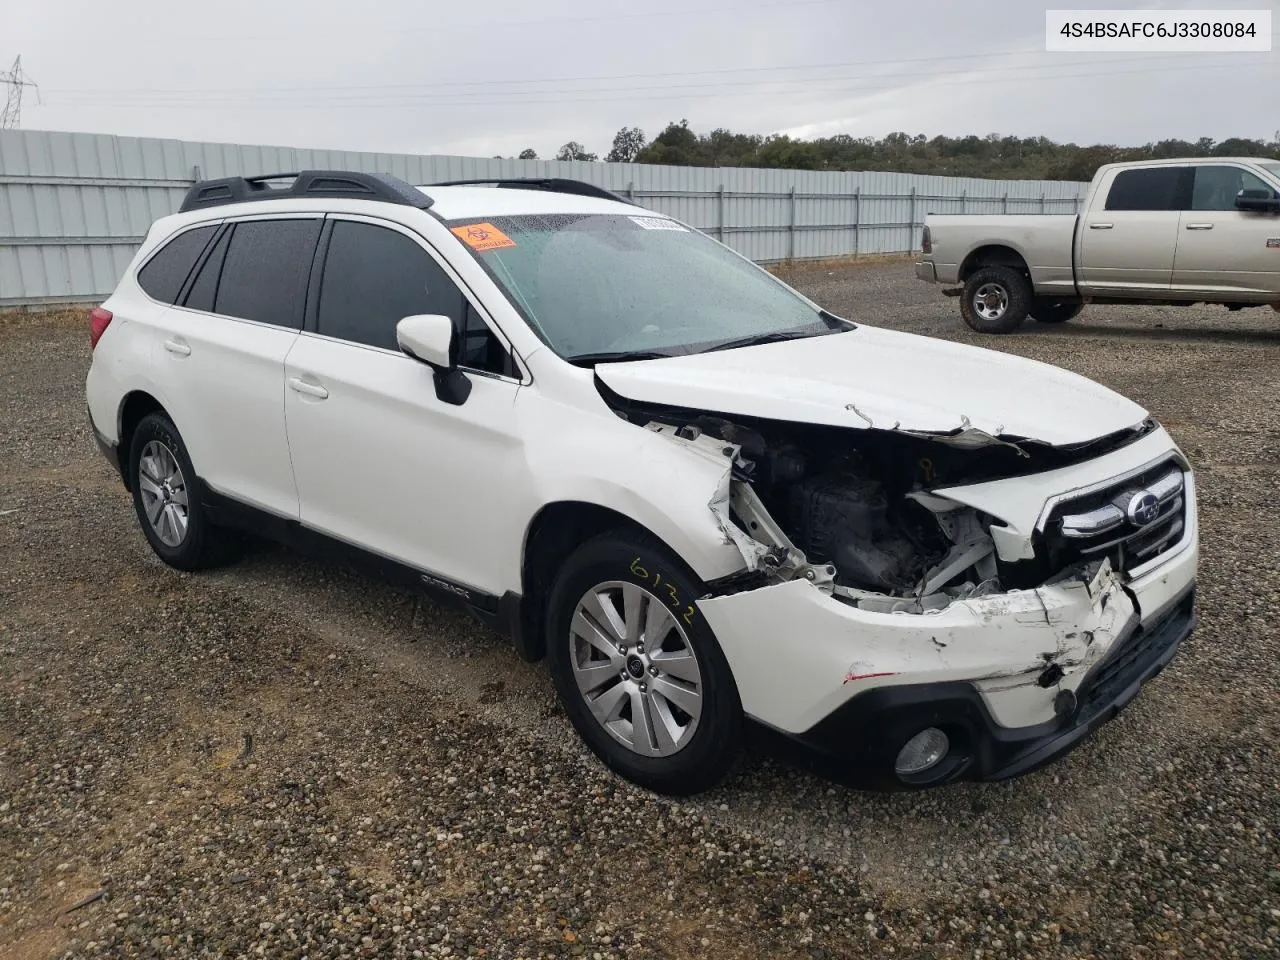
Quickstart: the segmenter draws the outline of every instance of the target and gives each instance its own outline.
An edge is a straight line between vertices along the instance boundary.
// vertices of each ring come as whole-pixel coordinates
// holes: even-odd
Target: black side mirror
[[[1242,211],[1265,212],[1280,212],[1280,198],[1270,191],[1258,188],[1242,189],[1237,195],[1235,201],[1235,207]]]
[[[471,390],[471,381],[457,366],[459,343],[451,318],[441,315],[416,315],[402,318],[397,325],[397,341],[403,353],[431,367],[438,399],[453,405],[460,405],[466,401]]]

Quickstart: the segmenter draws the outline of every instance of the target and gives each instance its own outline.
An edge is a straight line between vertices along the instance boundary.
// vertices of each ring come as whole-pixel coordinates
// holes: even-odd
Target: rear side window
[[[310,269],[321,224],[320,219],[279,219],[258,221],[236,223],[225,256],[214,302],[214,313],[297,329],[301,329]]]
[[[217,229],[217,224],[187,230],[172,239],[144,265],[137,275],[138,283],[146,293],[154,299],[167,304],[175,303],[188,276],[203,251]]]
[[[508,352],[444,270],[423,248],[402,233],[367,223],[336,220],[330,236],[318,304],[317,329],[322,335],[397,351],[396,325],[404,317],[417,314],[440,314],[452,318],[459,337],[459,364],[468,368],[513,376],[513,365]]]
[[[213,249],[200,267],[183,304],[188,308],[207,312],[213,312],[219,276],[232,232],[229,227],[217,240]]]
[[[1107,197],[1105,209],[1115,211],[1176,211],[1182,209],[1190,180],[1191,168],[1179,167],[1164,167],[1160,168],[1140,168],[1120,171],[1115,178]]]

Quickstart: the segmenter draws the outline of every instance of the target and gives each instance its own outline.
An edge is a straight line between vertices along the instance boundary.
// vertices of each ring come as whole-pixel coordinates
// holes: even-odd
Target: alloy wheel
[[[164,545],[178,548],[186,538],[189,522],[188,492],[183,473],[174,453],[161,441],[151,440],[144,447],[139,461],[138,480],[144,512],[153,532]]]
[[[986,320],[992,321],[1000,319],[1008,309],[1010,300],[1008,291],[998,283],[985,283],[978,288],[973,297],[973,306],[975,313]]]
[[[671,756],[688,744],[697,727],[703,704],[703,679],[687,630],[665,601],[642,587],[630,582],[606,581],[589,589],[578,602],[570,627],[570,661],[577,686],[592,715],[613,738],[636,754],[653,757]]]

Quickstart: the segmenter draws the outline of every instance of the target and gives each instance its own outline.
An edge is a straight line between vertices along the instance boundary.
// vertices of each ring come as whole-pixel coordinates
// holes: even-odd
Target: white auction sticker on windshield
[[[687,232],[686,228],[674,221],[666,218],[652,217],[630,216],[629,219],[641,227],[648,230],[670,230],[683,232]]]

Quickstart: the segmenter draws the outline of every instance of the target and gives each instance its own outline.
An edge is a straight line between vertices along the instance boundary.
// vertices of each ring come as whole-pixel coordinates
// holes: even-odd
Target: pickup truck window
[[[1259,189],[1274,193],[1272,188],[1255,175],[1239,167],[1218,164],[1196,166],[1191,209],[1201,211],[1226,211],[1235,209],[1235,199],[1239,192],[1245,189]]]
[[[1191,172],[1190,167],[1153,167],[1122,170],[1116,175],[1107,197],[1105,209],[1111,211],[1177,211],[1183,208],[1183,199],[1188,191]]]

